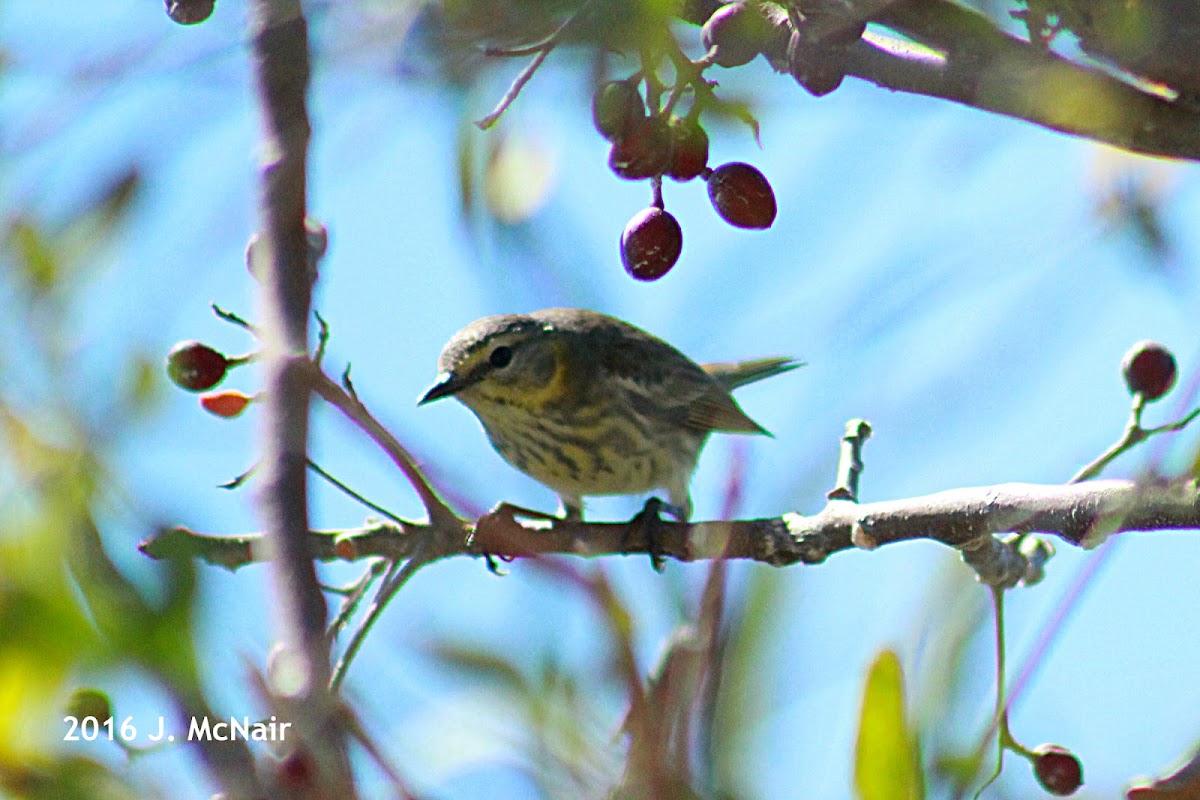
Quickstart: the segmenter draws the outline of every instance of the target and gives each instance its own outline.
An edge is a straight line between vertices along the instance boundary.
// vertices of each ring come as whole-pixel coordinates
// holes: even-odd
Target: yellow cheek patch
[[[578,365],[570,357],[565,341],[560,340],[549,343],[554,355],[555,370],[552,378],[546,386],[531,393],[531,398],[539,409],[547,403],[557,403],[577,396],[583,383],[580,379]]]

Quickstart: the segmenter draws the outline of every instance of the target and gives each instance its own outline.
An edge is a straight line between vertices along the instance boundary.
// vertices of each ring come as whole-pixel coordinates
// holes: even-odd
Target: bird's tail
[[[703,369],[718,380],[727,390],[731,391],[741,386],[783,373],[804,366],[804,362],[798,361],[789,357],[769,357],[733,362],[710,363],[702,365]]]

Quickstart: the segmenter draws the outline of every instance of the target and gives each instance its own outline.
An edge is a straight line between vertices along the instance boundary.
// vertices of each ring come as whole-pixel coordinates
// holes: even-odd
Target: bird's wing
[[[640,414],[704,433],[715,431],[751,433],[767,432],[745,414],[721,382],[667,343],[639,331],[639,336],[625,335],[620,346],[601,348],[607,355],[599,366],[621,390],[629,405]]]

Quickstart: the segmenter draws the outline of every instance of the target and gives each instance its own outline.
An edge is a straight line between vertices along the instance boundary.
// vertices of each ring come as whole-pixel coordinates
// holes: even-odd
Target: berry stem
[[[996,671],[996,703],[992,722],[976,748],[973,761],[977,763],[982,762],[986,749],[994,734],[998,733],[997,740],[997,758],[994,770],[976,792],[973,797],[977,799],[999,776],[1003,769],[1004,752],[1012,741],[1008,726],[1005,692],[1006,652],[1004,614],[1004,589],[997,586],[991,586],[994,614],[994,639]]]
[[[649,48],[643,48],[640,52],[640,58],[642,65],[642,74],[646,87],[645,100],[648,113],[652,116],[660,115],[661,103],[661,98],[665,88],[658,76],[656,68],[658,60]],[[667,36],[667,40],[674,41],[673,36]]]
[[[712,86],[704,77],[703,73],[712,63],[716,48],[712,48],[706,55],[696,61],[690,59],[673,36],[668,36],[667,41],[667,54],[676,72],[676,81],[675,92],[681,95],[686,86],[691,86],[696,94],[696,106],[702,106],[704,101],[716,101]],[[669,101],[669,106],[674,104]]]
[[[700,112],[707,108],[721,108],[750,127],[757,142],[760,136],[758,122],[744,105],[736,103],[728,103],[719,98],[714,91],[717,82],[707,80],[704,76],[704,72],[712,63],[714,49],[696,61],[691,60],[672,35],[666,38],[667,54],[677,73],[677,87],[682,85],[691,86],[695,94],[695,103],[689,115],[694,114],[698,117]]]
[[[235,367],[242,366],[257,361],[261,356],[260,351],[255,351],[237,356],[226,356],[227,369],[231,369]]]
[[[1195,409],[1180,419],[1154,428],[1147,429],[1141,426],[1141,419],[1147,400],[1143,392],[1136,392],[1133,398],[1130,416],[1120,439],[1089,464],[1082,468],[1071,478],[1070,483],[1077,483],[1097,477],[1113,460],[1152,436],[1170,432],[1177,432],[1184,429],[1200,415],[1200,408]]]
[[[673,35],[668,35],[667,55],[675,70],[675,81],[667,101],[663,108],[663,114],[669,116],[687,89],[697,80],[703,83],[702,68],[697,68],[696,64],[688,58]],[[700,106],[698,100],[693,105],[692,111],[698,116],[697,110]]]

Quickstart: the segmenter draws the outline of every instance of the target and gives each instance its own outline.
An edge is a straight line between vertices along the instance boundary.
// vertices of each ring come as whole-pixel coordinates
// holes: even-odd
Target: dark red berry
[[[736,2],[724,5],[717,9],[705,23],[702,29],[702,41],[705,48],[711,51],[715,46],[714,63],[723,67],[735,67],[743,65],[754,59],[769,44],[775,27],[757,9],[744,2]]]
[[[674,117],[669,125],[671,137],[670,158],[666,174],[677,181],[689,181],[700,175],[707,165],[709,150],[709,138],[697,121]]]
[[[304,793],[313,789],[316,776],[316,766],[311,756],[304,749],[296,749],[284,756],[277,764],[277,774],[280,785],[290,790]]]
[[[1072,795],[1083,783],[1082,767],[1078,758],[1066,748],[1052,744],[1042,744],[1035,748],[1034,771],[1038,782],[1050,793],[1061,796]]]
[[[844,49],[837,46],[829,46],[807,41],[799,30],[792,32],[788,47],[787,56],[789,69],[796,82],[814,96],[819,97],[830,93],[839,87],[844,78],[844,72],[839,63],[842,59]]]
[[[660,208],[651,206],[641,211],[630,220],[623,232],[621,239],[621,256],[626,271],[634,278],[645,281],[655,280],[666,274],[678,260],[682,249],[682,232],[679,224],[672,214]]]
[[[1177,379],[1177,367],[1175,358],[1169,349],[1159,343],[1146,340],[1137,343],[1126,352],[1122,361],[1121,370],[1128,389],[1131,394],[1141,393],[1147,401],[1157,400],[1170,391]]]
[[[653,117],[644,119],[636,123],[626,138],[613,144],[609,158],[610,169],[620,177],[631,180],[639,180],[661,175],[667,167],[670,155],[670,134],[667,124],[661,118]]]
[[[865,32],[867,27],[865,22],[855,22],[834,31],[824,38],[823,42],[828,44],[846,47],[854,44],[859,41]]]
[[[770,33],[769,42],[766,52],[777,49],[786,49],[790,32],[793,30],[789,15],[786,9],[774,3],[769,3],[759,7],[768,24]]]
[[[186,390],[196,392],[208,390],[220,383],[227,371],[229,363],[225,356],[212,348],[197,341],[187,341],[177,344],[168,354],[166,366],[170,379],[178,386]]]
[[[710,200],[717,213],[728,223],[740,228],[763,229],[770,227],[776,217],[777,207],[772,188],[763,174],[752,166],[738,161],[718,166],[707,178]]]
[[[192,25],[200,23],[208,19],[213,12],[216,0],[165,0],[166,11],[168,15],[174,22],[184,25]]]
[[[593,97],[593,119],[595,126],[604,138],[610,141],[619,141],[625,139],[645,116],[645,106],[635,83],[625,80],[606,83],[600,87]]]

